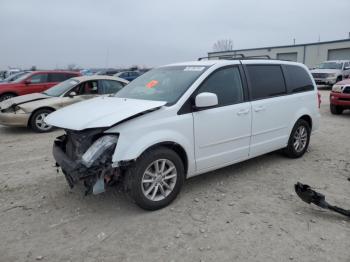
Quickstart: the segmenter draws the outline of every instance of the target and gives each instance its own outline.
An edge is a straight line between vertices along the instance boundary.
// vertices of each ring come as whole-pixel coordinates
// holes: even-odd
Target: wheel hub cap
[[[304,126],[299,126],[295,132],[294,137],[293,144],[295,151],[299,153],[300,152],[304,150],[306,146],[308,137],[307,131],[305,127]]]
[[[142,191],[146,198],[153,201],[160,201],[166,198],[173,190],[175,186],[177,177],[177,171],[175,166],[173,162],[167,159],[158,159],[150,164],[146,169],[144,173],[142,178],[141,185]]]

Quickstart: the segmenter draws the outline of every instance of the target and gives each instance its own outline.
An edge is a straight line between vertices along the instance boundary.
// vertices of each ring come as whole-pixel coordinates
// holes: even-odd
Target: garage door
[[[282,60],[293,61],[297,61],[297,52],[291,52],[289,53],[277,53],[277,59]]]
[[[328,60],[350,60],[350,48],[346,48],[342,49],[338,49],[328,50]]]

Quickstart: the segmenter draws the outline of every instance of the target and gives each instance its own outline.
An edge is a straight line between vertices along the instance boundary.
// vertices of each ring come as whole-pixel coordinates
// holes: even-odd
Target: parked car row
[[[34,71],[32,72],[27,72],[23,74],[13,81],[12,82],[0,84],[0,102],[13,97],[27,94],[34,93],[42,92],[55,85],[63,81],[81,74],[77,72],[67,71]]]
[[[11,98],[0,103],[0,124],[8,126],[18,126],[29,127],[38,132],[50,132],[53,127],[49,125],[44,121],[47,115],[54,111],[71,104],[86,100],[101,95],[109,94],[117,92],[128,83],[128,81],[120,78],[105,76],[83,76],[70,78],[46,90],[46,86],[37,87],[38,92]],[[67,77],[66,73],[62,73],[62,78]],[[48,75],[61,74],[57,72],[53,73],[52,72]],[[30,85],[22,87],[30,89]],[[40,72],[34,75],[42,75],[42,73]],[[38,93],[43,90],[43,92]]]

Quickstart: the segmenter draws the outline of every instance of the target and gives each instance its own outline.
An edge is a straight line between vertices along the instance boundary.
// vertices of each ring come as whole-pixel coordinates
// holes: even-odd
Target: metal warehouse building
[[[320,63],[327,60],[343,60],[345,59],[350,60],[350,39],[346,39],[342,40],[338,40],[332,41],[301,44],[283,46],[279,46],[258,48],[244,49],[228,51],[218,52],[209,52],[207,57],[214,57],[220,55],[229,55],[242,54],[246,56],[256,56],[267,55],[274,59],[278,59],[294,61],[300,62],[305,64],[310,68],[314,67]]]

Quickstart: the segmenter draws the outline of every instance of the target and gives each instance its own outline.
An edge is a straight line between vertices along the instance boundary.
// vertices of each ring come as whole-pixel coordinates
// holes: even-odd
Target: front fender
[[[146,134],[141,134],[137,137],[133,137],[126,133],[120,133],[116,148],[112,158],[113,166],[119,166],[120,161],[129,161],[137,159],[141,154],[149,148],[157,144],[166,142],[170,142],[175,143],[179,145],[185,150],[188,161],[188,173],[192,173],[195,167],[192,160],[194,157],[194,153],[193,148],[189,145],[193,145],[193,142],[188,138],[180,133],[169,129],[165,130],[163,129]]]

